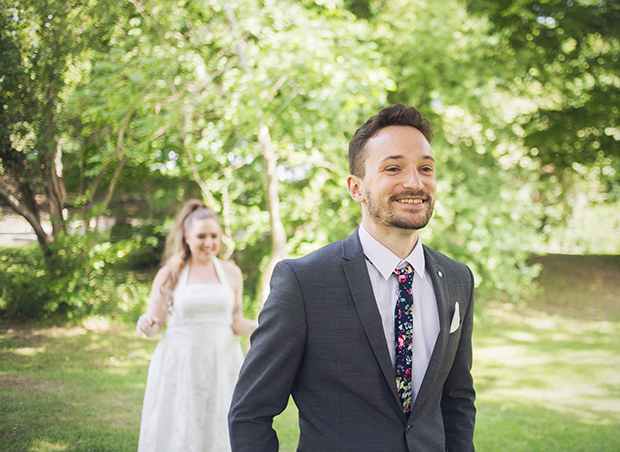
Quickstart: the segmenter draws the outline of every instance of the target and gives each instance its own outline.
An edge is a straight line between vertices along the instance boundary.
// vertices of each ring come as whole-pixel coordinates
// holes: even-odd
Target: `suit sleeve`
[[[259,325],[251,337],[251,346],[240,373],[234,393],[229,416],[229,428],[232,452],[277,452],[279,447],[277,436],[272,426],[274,417],[281,413],[286,407],[304,355],[306,339],[306,322],[302,295],[298,279],[289,263],[285,261],[276,264],[271,281],[271,292],[259,316]]]
[[[472,342],[473,320],[473,278],[471,271],[467,269],[468,282],[463,290],[465,294],[470,293],[465,314],[463,318],[459,344],[451,370],[444,384],[442,399],[442,412],[444,424],[447,452],[474,452],[473,437],[476,410],[474,405],[475,393],[471,371],[472,367]]]

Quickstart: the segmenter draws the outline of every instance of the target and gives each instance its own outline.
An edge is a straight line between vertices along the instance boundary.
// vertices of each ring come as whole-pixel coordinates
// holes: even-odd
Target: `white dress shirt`
[[[368,270],[374,294],[382,321],[384,331],[392,364],[395,360],[394,313],[399,291],[398,277],[392,273],[396,268],[400,268],[409,263],[414,268],[413,295],[414,302],[413,329],[412,400],[416,398],[429,363],[440,330],[439,317],[434,289],[429,273],[426,269],[424,253],[420,237],[411,254],[402,260],[371,236],[361,224],[358,233],[365,256]]]

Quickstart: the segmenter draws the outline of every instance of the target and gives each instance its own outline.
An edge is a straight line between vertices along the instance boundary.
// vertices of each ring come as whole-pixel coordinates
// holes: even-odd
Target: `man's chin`
[[[425,228],[428,224],[432,215],[428,215],[424,214],[422,218],[392,218],[390,222],[389,222],[391,226],[401,229],[410,230],[419,230]]]

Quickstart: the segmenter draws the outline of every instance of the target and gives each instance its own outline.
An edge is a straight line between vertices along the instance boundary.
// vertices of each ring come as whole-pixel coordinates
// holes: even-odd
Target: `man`
[[[291,394],[299,410],[300,436],[298,450],[304,452],[350,451],[355,452],[472,452],[475,411],[472,375],[473,276],[467,267],[421,244],[418,230],[426,226],[432,215],[436,192],[435,163],[430,147],[431,125],[415,108],[393,104],[368,120],[355,134],[350,143],[348,189],[352,198],[362,206],[362,226],[347,239],[324,247],[300,259],[279,262],[271,279],[271,292],[259,317],[259,326],[252,337],[252,344],[238,379],[229,416],[232,452],[278,451],[278,439],[272,427],[272,418],[284,410]]]

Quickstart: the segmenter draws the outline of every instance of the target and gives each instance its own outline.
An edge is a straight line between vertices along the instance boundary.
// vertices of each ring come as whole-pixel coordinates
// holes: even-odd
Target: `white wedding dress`
[[[233,391],[243,359],[242,349],[231,327],[235,297],[219,260],[214,259],[216,271],[221,284],[187,284],[189,265],[183,269],[176,289],[173,293],[173,308],[170,314],[166,330],[155,350],[149,368],[142,415],[138,452],[230,452],[227,417]]]

